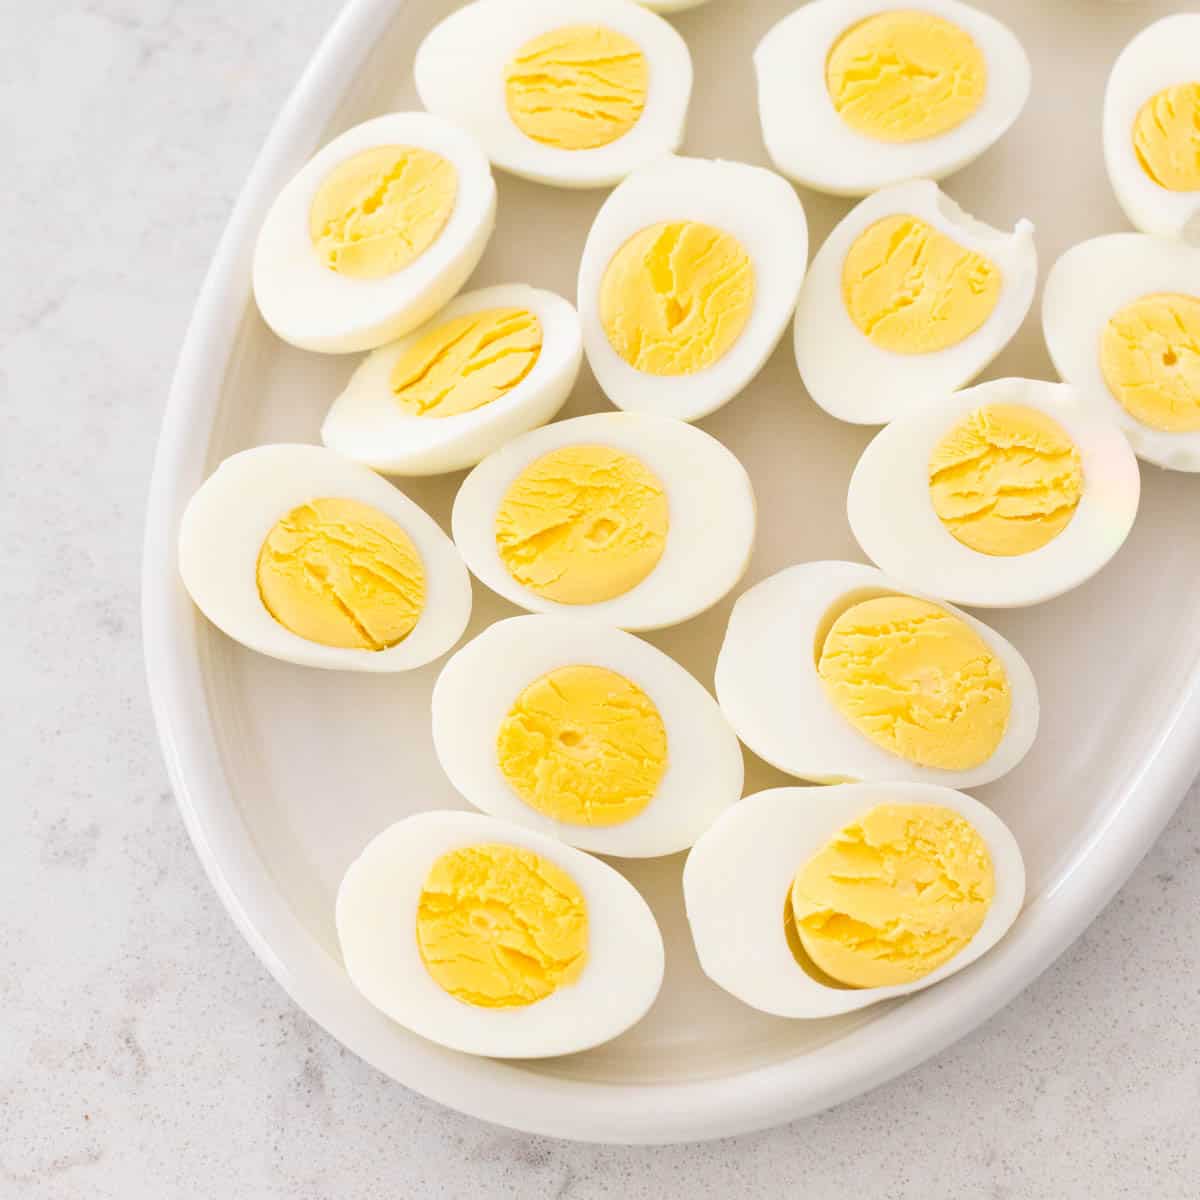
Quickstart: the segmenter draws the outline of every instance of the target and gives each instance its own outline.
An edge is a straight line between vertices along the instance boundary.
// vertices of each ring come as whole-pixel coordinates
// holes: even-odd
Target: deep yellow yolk
[[[438,237],[455,207],[458,174],[451,162],[436,153],[421,147],[378,146],[353,156],[329,172],[315,195],[310,212],[310,236],[323,264],[342,275],[360,279],[380,278],[402,270],[424,252]]]
[[[350,499],[316,499],[294,509],[274,525],[261,547],[257,562],[257,587],[265,607],[279,623],[302,638],[329,646],[379,651],[400,642],[414,629],[425,603],[426,590],[424,565],[410,538],[396,522],[368,505]]]
[[[879,348],[903,354],[923,354],[943,350],[964,340],[986,322],[999,300],[1003,279],[999,267],[987,256],[967,249],[916,216],[896,214],[874,223],[854,241],[843,263],[842,286],[844,305],[855,326]]]
[[[994,867],[985,840],[967,820],[954,810],[929,805],[880,805],[844,828],[800,869],[790,890],[790,909],[802,947],[816,966],[834,979],[855,987],[880,987],[910,983],[934,971],[964,949],[983,924],[995,893]]]
[[[1143,170],[1156,184],[1170,191],[1183,192],[1200,190],[1200,83],[1194,82],[1168,87],[1150,98],[1139,111],[1134,121],[1132,135],[1135,153]]]
[[[440,324],[416,340],[398,359],[390,377],[391,389],[402,409],[416,416],[446,417],[472,412],[502,397],[528,376],[538,359],[542,344],[542,330],[537,316],[525,309],[505,308],[471,313]]]
[[[681,375],[703,370],[721,359],[742,334],[753,308],[755,281],[754,265],[737,237],[700,222],[677,221],[656,224],[639,231],[618,250],[606,269],[600,288],[600,317],[609,342],[624,361],[636,369],[654,375]]]
[[[578,979],[587,961],[588,913],[584,895],[572,876],[545,858],[527,849],[504,844],[483,844],[449,851],[434,862],[423,884],[416,915],[416,936],[423,964],[438,985],[461,1002],[481,1007],[506,1008],[534,1004]]]
[[[975,112],[983,100],[987,85],[987,63],[983,53],[967,31],[940,17],[916,10],[896,10],[879,13],[850,27],[833,46],[826,63],[826,86],[835,109],[854,131],[876,140],[895,143],[909,142],[938,136],[958,126]]]
[[[665,547],[668,528],[668,502],[663,484],[638,458],[611,447],[599,445],[577,445],[554,450],[531,464],[512,482],[496,513],[495,531],[498,554],[514,580],[544,598],[564,604],[592,604],[625,594],[647,577],[657,564]]]
[[[506,68],[506,103],[510,117],[521,132],[538,142],[564,150],[583,150],[605,146],[629,132],[641,117],[647,98],[649,71],[647,60],[635,42],[618,32],[599,26],[580,25],[559,28],[528,41],[517,52]]]
[[[1073,518],[1084,490],[1080,454],[1069,435],[1055,420],[1039,410],[1019,405],[995,405],[976,409],[952,428],[933,449],[928,468],[931,500],[941,522],[957,540],[972,549],[993,556],[1016,556],[1039,549],[1060,534]]]
[[[1110,317],[1101,335],[1100,361],[1103,376],[1115,399],[1137,420],[1150,427],[1164,431],[1183,432],[1200,430],[1200,298],[1182,294],[1155,294],[1139,298]]]
[[[611,826],[627,821],[640,813],[653,799],[667,767],[667,732],[653,701],[633,681],[603,667],[581,665],[558,668],[536,680],[521,692],[501,725],[496,743],[499,766],[510,786],[525,803],[552,819],[578,825]]]
[[[960,618],[923,599],[889,594],[854,604],[837,618],[820,648],[818,672],[830,701],[851,725],[885,750],[920,766],[965,771],[984,763],[995,751],[1003,738],[1012,702],[1005,668],[977,633]]]

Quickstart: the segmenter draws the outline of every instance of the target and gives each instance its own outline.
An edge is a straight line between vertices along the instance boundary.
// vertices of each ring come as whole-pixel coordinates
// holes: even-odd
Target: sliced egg
[[[713,698],[695,678],[666,654],[631,634],[569,617],[534,615],[499,621],[456,653],[444,666],[432,693],[433,739],[440,762],[455,788],[481,810],[590,851],[624,857],[653,857],[685,850],[742,793],[743,759],[737,739]]]
[[[531,611],[576,615],[619,628],[645,630],[676,624],[708,609],[736,585],[748,564],[755,532],[755,501],[749,477],[737,458],[716,439],[696,428],[668,418],[632,413],[603,413],[560,421],[518,437],[485,459],[464,479],[451,513],[454,540],[472,572],[494,592]]]
[[[793,188],[773,172],[741,163],[669,156],[629,177],[604,202],[589,233],[581,260],[578,300],[587,359],[603,391],[618,408],[695,420],[721,407],[753,379],[776,346],[794,309],[807,262],[807,226],[804,210]]]
[[[286,444],[257,447],[228,457],[193,496],[182,517],[178,548],[180,572],[187,590],[206,617],[231,638],[260,653],[307,667],[383,672],[420,667],[448,651],[464,631],[472,609],[470,579],[450,539],[423,510],[374,472],[320,447]]]
[[[902,584],[873,567],[849,562],[812,562],[790,567],[749,588],[735,603],[716,666],[715,683],[719,703],[741,740],[760,757],[787,773],[816,782],[877,782],[890,780],[964,787],[988,783],[1015,767],[1033,744],[1038,722],[1038,693],[1032,673],[1018,650],[978,619]]]
[[[685,41],[663,18],[632,0],[476,0],[452,12],[427,35],[417,51],[414,72],[418,92],[426,109],[456,123],[475,137],[495,166],[533,181],[571,188],[608,187],[644,164],[676,149],[682,139],[692,84],[692,63]]]
[[[793,11],[770,30],[755,50],[759,113],[768,154],[781,173],[818,191],[858,197],[900,181],[917,178],[941,179],[971,162],[1002,136],[1019,116],[1030,91],[1030,62],[1016,36],[996,19],[954,0],[814,0]]]
[[[672,13],[684,11],[701,5],[708,2],[708,0],[639,0],[643,7],[659,13]]]
[[[682,875],[687,913],[702,970],[719,986],[755,1009],[790,1018],[821,1018],[848,1012],[931,986],[980,958],[1002,938],[1021,911],[1025,887],[1023,859],[1016,841],[1001,819],[972,797],[946,787],[915,783],[873,783],[814,788],[784,787],[755,794],[727,811],[691,850]]]
[[[886,426],[866,448],[852,476],[848,499],[849,523],[860,545],[876,565],[894,577],[960,604],[1005,608],[1043,602],[1078,586],[1104,566],[1123,544],[1137,513],[1141,477],[1134,454],[1118,426],[1067,385],[1024,379],[1000,379],[946,396]]]
[[[434,1042],[465,1053],[512,1058],[543,1057],[578,1052],[614,1038],[641,1019],[658,995],[664,968],[663,940],[651,911],[634,887],[606,863],[526,828],[476,813],[433,811],[403,819],[374,838],[347,871],[337,896],[336,924],[347,973],[367,1000],[397,1023]]]
[[[1200,248],[1179,241],[1137,234],[1115,234],[1086,241],[1064,252],[1048,275],[1043,298],[1043,331],[1050,355],[1061,377],[1074,386],[1098,415],[1121,426],[1138,456],[1160,466],[1180,471],[1200,472]]]
[[[816,255],[799,297],[794,332],[795,357],[805,386],[818,405],[842,421],[878,425],[919,409],[932,397],[962,386],[983,370],[1015,335],[1031,306],[1038,270],[1032,223],[1021,219],[1010,234],[970,217],[931,181],[921,180],[892,186],[860,202],[834,229]]]

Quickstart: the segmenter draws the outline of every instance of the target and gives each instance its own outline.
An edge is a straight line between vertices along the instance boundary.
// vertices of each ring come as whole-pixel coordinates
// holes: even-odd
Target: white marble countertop
[[[0,1197],[105,1199],[531,1196],[657,1198],[686,1194],[923,1197],[1195,1197],[1200,1176],[1200,1069],[1196,1038],[1200,975],[1195,923],[1200,907],[1200,790],[1194,789],[1147,860],[1091,930],[1023,996],[967,1040],[891,1085],[815,1119],[735,1141],[651,1150],[592,1147],[522,1137],[458,1116],[394,1085],[344,1051],[290,1003],[238,936],[203,876],[172,801],[151,726],[138,639],[138,575],[145,489],[167,381],[202,273],[241,180],[282,99],[340,4],[338,0],[45,0],[6,8],[0,51],[0,145],[5,145],[0,298],[0,549],[7,567],[0,588],[0,779]]]

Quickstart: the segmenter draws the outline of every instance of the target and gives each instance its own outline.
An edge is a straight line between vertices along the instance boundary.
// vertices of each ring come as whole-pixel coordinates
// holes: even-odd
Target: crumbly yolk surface
[[[1100,361],[1102,374],[1115,399],[1139,422],[1152,428],[1170,432],[1200,431],[1200,297],[1182,294],[1154,294],[1139,298],[1112,315],[1101,334]]]
[[[576,25],[552,30],[525,43],[507,65],[505,77],[506,102],[509,115],[521,133],[540,143],[564,150],[587,150],[607,145],[628,133],[642,116],[649,85],[649,64],[637,44],[625,35],[600,26]]]
[[[472,412],[506,395],[529,375],[537,362],[542,346],[542,329],[536,314],[520,308],[500,308],[470,313],[439,324],[417,339],[397,360],[390,377],[392,391],[401,408],[415,416],[446,417]]]
[[[833,46],[826,63],[826,85],[835,110],[854,131],[881,142],[902,143],[934,137],[950,131],[971,116],[983,101],[987,86],[987,59],[972,37],[960,27],[934,14],[915,10],[894,10],[873,15],[847,29]]]
[[[855,603],[835,620],[819,651],[818,672],[831,703],[852,726],[885,750],[919,766],[965,771],[983,763],[995,752],[1005,733],[1011,705],[1009,683],[1002,663],[969,624],[926,600],[900,595],[887,595]]]
[[[610,446],[578,445],[559,448],[534,461],[515,479],[501,501],[494,521],[497,551],[512,579],[541,597],[564,604],[591,604],[614,598],[631,590],[653,571],[665,549],[669,517],[667,496],[663,484],[640,459]]]
[[[932,452],[928,468],[930,495],[935,512],[951,535],[971,549],[993,556],[1017,556],[1039,549],[1057,537],[1073,519],[1083,493],[1084,479],[1079,451],[1063,427],[1042,411],[1021,405],[991,405],[974,410],[948,431]]]
[[[576,665],[559,668],[535,680],[520,693],[500,727],[496,745],[499,767],[510,786],[525,803],[552,819],[578,825],[611,827],[636,817],[652,801],[668,765],[666,731],[657,707],[645,692],[628,678],[600,666]]]
[[[1132,134],[1134,148],[1139,164],[1153,182],[1170,191],[1183,192],[1200,190],[1200,81],[1167,87],[1147,100],[1135,117]]]
[[[802,946],[815,965],[837,981],[856,987],[882,987],[910,983],[934,971],[964,949],[983,924],[995,893],[994,869],[986,842],[974,827],[955,810],[929,805],[880,805],[841,830],[798,871],[790,891],[790,910]]]
[[[279,623],[302,638],[329,646],[379,651],[401,642],[416,625],[426,602],[425,566],[407,533],[394,521],[374,508],[355,500],[323,497],[298,506],[278,521],[265,538],[257,560],[257,585],[263,604]]]
[[[365,280],[388,276],[410,265],[437,239],[453,211],[457,192],[457,173],[452,163],[433,151],[417,147],[392,145],[371,148],[351,157],[329,172],[317,191],[310,210],[310,237],[321,262],[338,274]]]
[[[422,961],[436,983],[459,1001],[479,1007],[502,1008],[526,1006],[537,1002],[579,979],[588,958],[588,913],[584,895],[573,877],[553,863],[529,849],[503,844],[483,844],[453,850],[436,859],[423,883],[416,914],[416,937]]]
[[[685,375],[710,367],[727,353],[745,329],[754,305],[755,277],[752,261],[737,237],[702,222],[672,221],[646,227],[625,242],[609,262],[600,286],[600,318],[609,342],[624,361],[639,371],[662,376]]]
[[[966,339],[987,321],[999,301],[1003,280],[1001,269],[988,256],[968,249],[916,216],[896,214],[871,224],[852,244],[843,263],[842,292],[846,310],[856,327],[879,348],[902,354],[923,354],[944,350]]]

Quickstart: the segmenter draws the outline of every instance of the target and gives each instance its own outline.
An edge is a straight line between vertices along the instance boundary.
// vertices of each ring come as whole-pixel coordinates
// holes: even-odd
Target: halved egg
[[[606,863],[531,830],[477,813],[433,811],[403,819],[374,838],[347,871],[337,894],[336,923],[344,962],[351,980],[368,1001],[393,1020],[429,1040],[465,1053],[512,1058],[535,1058],[578,1052],[612,1039],[640,1020],[657,997],[665,967],[662,937],[649,907],[632,885]]]
[[[1042,603],[1079,585],[1104,566],[1123,544],[1137,512],[1141,481],[1135,456],[1119,427],[1067,385],[1024,379],[1002,379],[948,395],[886,426],[866,448],[853,474],[847,496],[850,525],[865,554],[889,575],[958,603],[990,608]]]
[[[282,444],[257,447],[228,457],[192,497],[182,517],[178,546],[179,568],[186,588],[204,615],[228,636],[255,651],[304,666],[379,672],[402,671],[422,666],[449,650],[465,629],[472,607],[469,575],[451,541],[423,510],[374,472],[318,446]]]
[[[819,783],[901,781],[964,787],[988,783],[1018,765],[1036,736],[1039,708],[1036,684],[1026,661],[1006,639],[972,616],[902,584],[873,567],[849,562],[810,562],[785,569],[749,588],[735,603],[716,665],[715,684],[719,704],[742,741],[763,759],[787,773]]]
[[[432,697],[433,737],[439,760],[455,788],[481,810],[593,852],[624,857],[653,857],[683,851],[742,793],[743,759],[737,739],[710,693],[668,655],[629,633],[569,617],[533,614],[497,622],[456,653],[441,670]]]
[[[363,361],[331,408],[321,429],[322,440],[333,450],[388,474],[429,475],[470,467],[511,438],[554,418],[574,386],[582,360],[580,325],[574,307],[556,294],[519,284],[491,286],[459,296],[423,326],[403,338],[375,350]]]
[[[681,141],[692,87],[692,63],[685,41],[663,18],[632,0],[476,0],[449,14],[428,34],[417,50],[414,72],[418,92],[426,109],[458,124],[477,139],[495,166],[533,181],[571,188],[609,187],[639,167],[675,150]]]
[[[676,624],[708,609],[736,585],[746,569],[755,536],[755,501],[749,477],[737,458],[716,439],[696,428],[668,418],[632,413],[602,413],[561,421],[519,436],[481,462],[464,480],[452,509],[453,537],[470,570],[494,592],[531,611],[571,614],[624,629],[645,630]]]
[[[963,386],[983,370],[1015,335],[1031,306],[1038,272],[1032,223],[1021,219],[1010,234],[970,217],[931,181],[921,180],[892,186],[860,202],[834,229],[816,255],[799,297],[794,332],[795,357],[805,386],[818,405],[842,421],[879,425],[921,408],[931,397]]]
[[[754,378],[776,346],[794,309],[807,262],[807,223],[795,189],[773,172],[741,163],[670,156],[635,173],[614,190],[598,212],[583,249],[577,297],[588,361],[605,395],[619,408],[695,420],[725,404]]]
[[[708,2],[708,0],[639,0],[642,6],[659,13],[672,13],[684,11],[701,5]]]
[[[994,18],[955,0],[812,0],[785,17],[768,32],[754,52],[759,113],[768,154],[781,173],[827,194],[860,196],[909,178],[941,179],[971,162],[1001,137],[1019,116],[1030,91],[1031,71],[1027,54],[1010,30]]]
[[[312,351],[335,353],[372,349],[406,333],[428,319],[460,290],[483,254],[495,224],[496,190],[485,155],[466,133],[438,117],[416,112],[388,114],[357,125],[326,144],[285,186],[266,215],[253,256],[253,286],[258,307],[267,324],[285,341]]]
[[[852,1011],[934,985],[978,959],[1002,938],[1021,912],[1026,875],[1019,846],[1001,819],[972,797],[946,787],[914,783],[873,783],[814,788],[777,788],[748,797],[721,817],[690,851],[683,874],[686,909],[701,967],[714,983],[756,1009],[790,1018],[821,1018]]]

